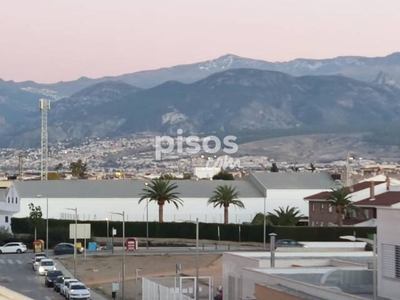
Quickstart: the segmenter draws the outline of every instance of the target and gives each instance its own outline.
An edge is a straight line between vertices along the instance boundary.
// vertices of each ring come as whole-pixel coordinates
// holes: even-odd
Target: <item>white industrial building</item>
[[[385,298],[395,300],[400,299],[400,231],[399,227],[400,221],[400,208],[379,208],[377,218],[378,256],[378,295]]]
[[[174,181],[177,185],[180,198],[184,201],[184,205],[177,210],[174,205],[168,204],[164,205],[164,221],[175,221],[194,220],[198,218],[200,222],[217,223],[223,222],[223,208],[214,208],[206,203],[218,185],[232,185],[240,194],[240,198],[245,205],[245,209],[239,209],[233,206],[229,208],[229,223],[236,223],[251,222],[255,215],[264,211],[264,198],[266,205],[266,211],[270,212],[281,207],[297,207],[303,215],[308,216],[308,204],[302,199],[307,195],[328,190],[337,186],[337,184],[328,173],[271,173],[262,172],[251,174],[248,178],[232,181],[210,180],[180,180]],[[8,191],[20,199],[20,211],[13,216],[18,217],[25,217],[29,215],[29,203],[42,207],[43,217],[47,216],[47,203],[49,218],[73,219],[73,215],[66,208],[77,208],[80,220],[103,220],[112,217],[109,212],[125,212],[127,221],[144,221],[146,217],[146,200],[139,205],[138,201],[146,181],[142,180],[50,180],[48,181],[15,181],[13,185]],[[149,221],[158,221],[158,205],[152,201],[149,205]]]

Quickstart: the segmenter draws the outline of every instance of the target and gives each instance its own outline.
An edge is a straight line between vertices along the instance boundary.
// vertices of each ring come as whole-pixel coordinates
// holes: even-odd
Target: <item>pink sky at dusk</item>
[[[74,80],[81,76],[96,77],[120,74],[212,59],[228,53],[271,61],[283,61],[301,57],[308,58],[327,58],[343,55],[384,56],[400,50],[400,0],[250,0],[246,1],[232,0],[120,0],[116,1],[106,0],[2,0],[0,7],[0,79],[17,81],[32,80],[39,82],[54,82],[62,80]]]

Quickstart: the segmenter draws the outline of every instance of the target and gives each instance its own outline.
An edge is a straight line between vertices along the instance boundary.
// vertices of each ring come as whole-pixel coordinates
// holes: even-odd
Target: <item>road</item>
[[[45,277],[37,275],[35,271],[32,270],[31,261],[33,255],[32,251],[27,253],[19,254],[0,254],[0,285],[36,300],[66,299],[64,297],[54,291],[53,288],[49,288],[44,285],[44,281]],[[56,267],[62,271],[66,275],[70,276],[70,273],[56,260],[57,265]],[[100,297],[91,291],[92,299],[95,300],[105,299],[106,298]]]

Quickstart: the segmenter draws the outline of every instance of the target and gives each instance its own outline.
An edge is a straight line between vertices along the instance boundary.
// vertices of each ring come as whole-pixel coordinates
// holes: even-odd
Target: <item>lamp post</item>
[[[48,199],[46,196],[46,256],[48,256],[48,245],[49,241],[48,234],[49,229],[48,222]],[[38,198],[43,198],[43,196],[41,195],[37,195]]]
[[[76,279],[77,269],[77,218],[78,220],[77,213],[77,209],[76,207],[74,208],[66,208],[67,210],[71,210],[75,212],[75,222],[74,239],[74,276]]]
[[[125,300],[125,211],[121,212],[123,213],[111,212],[111,214],[119,215],[122,216],[123,220],[123,228],[122,232],[123,238],[122,244],[123,248],[123,254],[122,273],[122,299]]]
[[[109,244],[109,220],[110,219],[106,218],[107,230],[107,248]]]
[[[263,227],[263,250],[266,250],[266,202],[267,194],[267,190],[265,187],[264,200],[264,210]]]
[[[195,294],[196,296],[195,300],[199,300],[199,225],[198,218],[196,218],[196,290]]]
[[[139,276],[139,272],[143,270],[140,268],[139,268],[135,270],[136,276],[135,286],[136,294],[136,298],[134,299],[139,299],[138,283]]]
[[[148,211],[149,200],[147,197],[146,212],[146,247],[147,251],[149,247],[149,228]],[[144,185],[145,185],[147,188],[148,184],[146,181]]]
[[[196,268],[195,287],[195,300],[199,300],[199,221],[197,217],[195,222],[190,220],[184,222],[192,223],[196,225]]]

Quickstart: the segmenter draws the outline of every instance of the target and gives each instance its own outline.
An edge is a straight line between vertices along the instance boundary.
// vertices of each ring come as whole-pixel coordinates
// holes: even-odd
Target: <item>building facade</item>
[[[397,226],[400,224],[400,208],[378,208],[377,219],[378,224],[377,228],[378,250],[378,296],[394,300],[400,299],[400,233]]]

